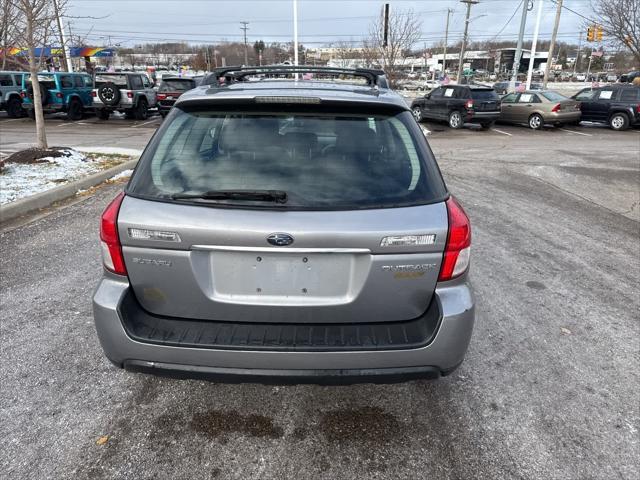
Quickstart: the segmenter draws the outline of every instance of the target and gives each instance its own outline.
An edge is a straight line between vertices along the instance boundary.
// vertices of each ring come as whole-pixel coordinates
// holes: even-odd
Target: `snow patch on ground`
[[[110,155],[122,155],[134,157],[138,158],[142,154],[142,150],[126,148],[115,147],[93,146],[86,147],[82,146],[83,147],[74,147],[76,151],[87,153],[101,154]]]
[[[130,177],[133,173],[133,169],[127,169],[115,175],[108,180],[111,181],[116,181],[121,179]]]
[[[10,163],[6,164],[0,177],[0,205],[15,201],[59,186],[102,170],[101,165],[104,162],[99,159],[92,159],[73,149],[64,150],[65,155],[58,157],[46,157],[41,159],[41,163],[26,164]]]

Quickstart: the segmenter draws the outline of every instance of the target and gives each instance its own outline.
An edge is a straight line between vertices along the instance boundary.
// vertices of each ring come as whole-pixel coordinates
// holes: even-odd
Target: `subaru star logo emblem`
[[[294,238],[290,235],[285,233],[273,233],[267,237],[267,241],[272,245],[277,246],[286,246],[290,245],[294,242]]]

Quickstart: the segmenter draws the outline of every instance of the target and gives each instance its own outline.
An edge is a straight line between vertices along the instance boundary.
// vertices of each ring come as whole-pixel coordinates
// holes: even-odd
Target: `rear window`
[[[471,89],[471,95],[472,99],[477,100],[498,100],[499,98],[495,90],[491,89],[483,90],[479,90]]]
[[[630,88],[628,89],[622,89],[620,96],[620,101],[630,101],[634,102],[638,100],[639,99],[639,95],[640,89]]]
[[[196,83],[192,80],[186,80],[188,79],[180,80],[175,80],[164,80],[160,85],[158,91],[163,92],[177,92],[175,91],[183,92],[194,88]]]
[[[250,112],[186,111],[178,110],[162,128],[148,149],[128,188],[128,193],[145,198],[182,202],[171,198],[175,194],[197,195],[212,191],[275,190],[287,193],[287,202],[281,205],[253,200],[194,200],[197,204],[224,205],[257,208],[275,208],[311,210],[376,208],[405,206],[429,203],[443,199],[447,192],[439,172],[410,113],[406,111],[396,115],[315,114],[300,112],[284,114]]]
[[[547,99],[548,100],[554,102],[567,100],[567,97],[555,92],[541,92],[541,95]]]

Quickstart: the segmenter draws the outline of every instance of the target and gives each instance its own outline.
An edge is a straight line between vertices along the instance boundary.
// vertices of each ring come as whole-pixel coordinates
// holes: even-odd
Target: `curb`
[[[69,183],[4,205],[0,207],[0,223],[11,220],[36,210],[50,206],[54,203],[76,195],[78,190],[86,189],[100,184],[121,172],[135,167],[138,161],[137,159],[128,161],[116,166]]]

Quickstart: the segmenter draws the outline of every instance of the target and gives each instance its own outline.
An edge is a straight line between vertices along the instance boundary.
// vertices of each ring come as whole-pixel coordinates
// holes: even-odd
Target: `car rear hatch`
[[[488,88],[486,89],[472,89],[471,94],[475,111],[485,112],[500,111],[500,98],[493,88]]]
[[[168,80],[163,80],[158,90],[157,97],[159,105],[169,107],[173,106],[176,100],[186,91],[195,88],[195,81],[191,79],[166,79]]]
[[[274,106],[265,106],[263,113],[239,107],[231,111],[209,109],[179,112],[168,125],[164,125],[144,155],[119,210],[118,227],[127,272],[137,300],[152,314],[200,320],[293,323],[343,323],[401,321],[422,316],[431,303],[442,261],[448,226],[445,187],[422,134],[407,111],[379,114],[352,111],[348,114],[315,113],[306,105],[286,114],[273,114]],[[255,199],[256,191],[265,199]],[[227,199],[224,192],[235,192]],[[285,202],[279,194],[288,194]]]

